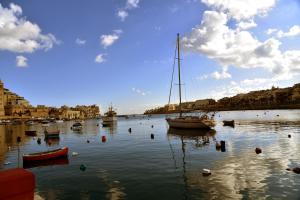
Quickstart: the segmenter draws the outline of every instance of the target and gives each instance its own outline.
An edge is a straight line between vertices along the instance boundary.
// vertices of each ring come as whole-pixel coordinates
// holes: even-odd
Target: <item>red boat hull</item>
[[[23,160],[24,162],[33,161],[39,161],[53,159],[61,157],[64,157],[68,155],[68,148],[66,147],[65,147],[51,151],[37,153],[31,154],[23,155]]]

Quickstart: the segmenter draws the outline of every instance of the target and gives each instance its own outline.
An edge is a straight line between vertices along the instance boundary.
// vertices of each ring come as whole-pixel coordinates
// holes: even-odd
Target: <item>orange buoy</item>
[[[101,139],[102,137],[102,142],[106,142],[106,136],[102,136]]]

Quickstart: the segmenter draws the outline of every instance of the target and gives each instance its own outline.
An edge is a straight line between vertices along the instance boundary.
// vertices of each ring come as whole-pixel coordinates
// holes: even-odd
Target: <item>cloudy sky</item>
[[[28,99],[33,105],[42,104],[54,106],[84,104],[99,104],[103,112],[111,102],[120,114],[133,113],[141,113],[146,109],[167,103],[173,62],[176,37],[177,32],[181,34],[183,94],[183,100],[189,101],[204,98],[220,98],[254,90],[269,88],[273,86],[286,87],[300,82],[300,0],[144,0],[109,0],[105,1],[91,0],[85,2],[77,0],[68,1],[50,0],[18,0],[14,1],[0,0],[0,76],[6,87]],[[174,87],[172,101],[177,101],[177,91]]]

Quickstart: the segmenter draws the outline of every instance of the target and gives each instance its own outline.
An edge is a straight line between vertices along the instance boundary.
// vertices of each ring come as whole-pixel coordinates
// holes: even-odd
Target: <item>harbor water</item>
[[[131,116],[127,118],[119,118],[116,124],[111,127],[101,127],[101,120],[86,120],[83,125],[82,132],[72,132],[71,127],[74,121],[50,124],[47,130],[61,130],[60,139],[44,140],[44,128],[39,124],[29,126],[24,124],[16,125],[0,125],[0,170],[22,166],[22,154],[50,150],[65,146],[69,147],[69,157],[43,166],[29,166],[28,170],[32,171],[36,178],[36,186],[35,193],[36,199],[54,200],[121,199],[252,199],[300,199],[300,175],[286,169],[300,166],[300,110],[263,110],[261,111],[227,111],[215,113],[217,124],[214,131],[199,131],[169,130],[164,115],[140,116]],[[222,120],[235,120],[235,127],[223,126]],[[25,130],[37,130],[37,137],[25,136]],[[225,149],[216,149],[216,142],[225,141]],[[203,169],[208,169],[212,172],[210,176],[202,176]],[[261,154],[255,154],[255,147],[263,149]],[[17,136],[21,136],[21,141],[18,146]],[[40,144],[36,143],[38,138],[42,139]],[[102,141],[101,137],[105,135],[106,141]]]

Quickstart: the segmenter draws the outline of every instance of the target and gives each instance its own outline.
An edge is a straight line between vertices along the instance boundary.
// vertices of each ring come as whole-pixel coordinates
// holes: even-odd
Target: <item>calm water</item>
[[[58,165],[29,168],[36,176],[37,183],[36,194],[39,199],[80,199],[84,200],[89,199],[300,199],[300,175],[285,170],[286,168],[300,166],[300,110],[288,110],[278,111],[271,111],[221,112],[216,114],[217,125],[216,132],[188,133],[168,129],[164,116],[141,117],[132,119],[119,119],[117,124],[112,128],[98,127],[99,120],[90,120],[85,122],[83,133],[75,133],[70,128],[73,122],[51,125],[49,129],[60,129],[63,133],[58,141],[44,142],[43,129],[40,125],[29,126],[19,125],[0,126],[0,170],[18,167],[18,152],[16,142],[16,137],[21,135],[20,154],[47,150],[63,146],[69,146],[69,155],[68,160],[61,160]],[[24,130],[37,130],[43,142],[38,146],[36,138],[25,136]],[[236,128],[223,127],[221,121],[224,119],[236,119]],[[226,152],[217,151],[215,147],[215,141],[226,140]],[[213,175],[206,177],[202,176],[202,168],[211,169]],[[262,148],[263,154],[256,155],[254,150],[257,146]],[[102,144],[101,139],[102,134],[107,137],[107,141]],[[87,167],[85,171],[79,170],[81,163]],[[79,156],[72,156],[72,152],[78,152]],[[191,136],[182,136],[182,134],[194,134]],[[128,128],[132,128],[132,132],[128,133]],[[154,133],[154,140],[149,136]],[[209,139],[208,145],[203,143]],[[287,138],[289,133],[292,138]]]

